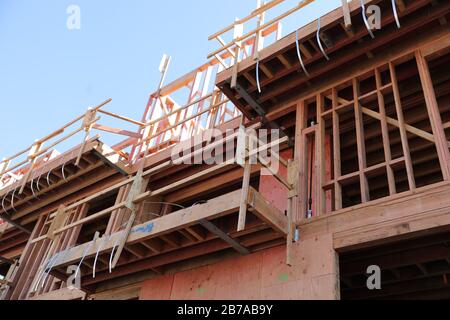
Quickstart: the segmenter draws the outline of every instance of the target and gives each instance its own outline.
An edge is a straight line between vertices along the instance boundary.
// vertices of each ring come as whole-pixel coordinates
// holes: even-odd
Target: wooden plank
[[[143,241],[149,243],[149,240],[153,239],[162,235],[168,234],[181,228],[186,228],[198,224],[199,221],[205,219],[212,220],[238,211],[240,203],[241,189],[208,201],[207,203],[180,210],[171,214],[134,227],[131,232],[127,245],[131,245]],[[64,265],[68,263],[72,263],[80,259],[86,247],[92,244],[86,243],[70,250],[64,260],[59,262],[58,266]],[[120,233],[116,233],[111,236],[108,242],[104,244],[102,253],[110,251],[116,242],[124,234]],[[91,250],[86,254],[86,258],[94,256],[101,245],[102,240],[98,240],[92,246]]]
[[[136,212],[140,209],[142,204],[137,205],[133,202],[137,195],[145,191],[147,187],[149,182],[148,178],[144,180],[142,177],[142,171],[138,171],[133,184],[128,195],[126,202],[126,207],[131,210],[131,214],[123,231],[125,235],[122,240],[119,244],[112,263],[112,268],[115,268],[118,262],[122,252],[128,239],[136,218]]]
[[[95,129],[106,132],[119,135],[123,135],[134,138],[140,139],[141,137],[141,135],[135,132],[130,131],[117,128],[110,127],[105,125],[94,124],[93,127],[93,129]]]
[[[30,298],[30,300],[51,301],[63,301],[80,300],[84,300],[87,294],[83,291],[78,289],[64,288],[62,289],[53,291],[40,295]]]

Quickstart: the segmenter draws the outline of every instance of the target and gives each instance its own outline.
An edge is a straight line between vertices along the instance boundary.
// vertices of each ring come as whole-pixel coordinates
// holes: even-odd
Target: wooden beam
[[[250,251],[239,243],[239,242],[230,237],[230,236],[218,228],[212,223],[209,221],[205,219],[204,219],[200,221],[200,224],[206,229],[217,236],[221,239],[228,243],[228,244],[241,254],[246,255],[250,254]]]
[[[427,62],[423,56],[421,51],[417,49],[415,56],[421,81],[425,99],[426,105],[434,136],[436,140],[436,147],[444,180],[450,180],[450,156],[448,143],[443,125],[438,103],[434,89],[433,83]]]

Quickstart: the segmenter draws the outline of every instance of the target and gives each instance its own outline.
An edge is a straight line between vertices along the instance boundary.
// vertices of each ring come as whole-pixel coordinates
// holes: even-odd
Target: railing
[[[224,68],[216,58],[169,84],[150,96],[142,121],[145,125],[140,128],[141,139],[135,144],[131,153],[131,158],[134,163],[142,158],[144,150],[148,149],[150,153],[156,152],[162,149],[185,140],[206,130],[228,122],[240,116],[240,112],[224,95],[215,85],[216,76]],[[183,106],[177,103],[173,97],[177,97],[177,101],[186,101]],[[224,54],[224,58],[228,55]]]
[[[126,136],[125,140],[118,141],[112,148],[124,157],[131,165],[143,157],[146,149],[148,155],[185,140],[207,129],[213,128],[241,116],[239,111],[214,84],[217,74],[227,68],[234,65],[240,60],[258,52],[263,46],[264,38],[276,33],[277,41],[281,36],[281,29],[280,20],[304,6],[312,1],[303,1],[299,5],[282,16],[265,23],[263,17],[265,12],[283,2],[285,0],[274,0],[260,7],[251,14],[210,37],[219,40],[223,47],[209,56],[214,58],[190,73],[174,81],[151,95],[142,120],[138,121],[103,110],[104,106],[110,103],[111,99],[88,111],[45,137],[37,140],[29,147],[0,162],[0,190],[20,180],[23,181],[18,194],[23,192],[27,180],[35,169],[43,166],[59,154],[54,152],[55,147],[60,146],[68,140],[79,134],[84,134],[80,151],[76,163],[79,162],[85,145],[93,131],[101,131],[116,135]],[[99,124],[100,115],[114,118],[139,127],[136,131],[124,130],[109,126]],[[254,18],[258,18],[258,28],[244,35],[236,31]],[[221,36],[232,30],[236,33],[232,43],[226,45]],[[186,102],[182,107],[177,102],[184,98]]]
[[[42,138],[37,140],[29,147],[7,158],[3,159],[0,163],[0,188],[2,189],[19,181],[23,181],[18,192],[22,193],[28,179],[32,175],[33,171],[44,166],[60,154],[54,151],[54,147],[62,147],[69,142],[77,141],[76,136],[82,134],[81,147],[77,158],[76,163],[80,161],[85,145],[89,140],[92,132],[97,131],[107,132],[114,135],[127,136],[137,140],[140,136],[135,132],[115,128],[99,124],[101,118],[100,114],[111,118],[115,118],[134,125],[144,125],[137,121],[102,110],[102,109],[113,100],[109,99],[95,107],[89,109],[86,113],[72,120],[60,128]],[[114,149],[126,158],[126,146],[120,143],[120,149],[116,147]]]
[[[285,0],[273,0],[263,4],[259,0],[257,9],[243,19],[238,19],[232,24],[210,36],[208,40],[217,40],[222,46],[215,50],[208,55],[208,58],[216,57],[220,61],[220,56],[227,52],[231,61],[223,63],[226,68],[234,65],[238,62],[252,55],[257,60],[259,51],[269,44],[265,39],[276,30],[277,34],[275,41],[281,39],[281,21],[288,17],[314,1],[315,0],[308,0],[300,1],[297,5],[278,16],[266,22],[266,13],[285,2]],[[250,27],[255,26],[252,30],[244,34],[244,29],[250,25]],[[222,38],[227,36],[233,38],[229,43],[225,42]],[[252,50],[248,50],[251,44]]]

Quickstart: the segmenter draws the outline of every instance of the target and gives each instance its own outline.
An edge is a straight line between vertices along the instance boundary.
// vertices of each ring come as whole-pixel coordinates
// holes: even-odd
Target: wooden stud
[[[332,91],[333,115],[333,150],[334,178],[335,182],[334,187],[335,196],[334,201],[335,210],[339,210],[342,209],[342,186],[338,181],[342,174],[341,165],[341,150],[340,127],[340,116],[336,109],[339,103],[338,100],[338,93],[336,88],[333,88]]]
[[[361,199],[363,204],[370,201],[369,187],[367,177],[364,171],[367,167],[364,129],[362,113],[362,109],[359,100],[360,93],[358,80],[354,77],[353,82],[354,100],[356,131],[357,142],[358,156],[359,170],[361,189]]]
[[[383,144],[384,152],[385,156],[385,160],[387,164],[386,168],[389,188],[389,192],[391,196],[397,193],[396,188],[394,172],[391,165],[392,157],[390,142],[389,131],[386,114],[385,104],[385,100],[383,94],[381,90],[382,86],[382,82],[380,70],[377,67],[375,70],[375,75],[376,81],[378,102],[381,119],[381,125]]]
[[[233,38],[235,41],[235,54],[232,74],[231,85],[230,87],[233,89],[236,87],[239,69],[239,65],[241,52],[241,48],[242,42],[235,40],[241,37],[243,33],[243,24],[237,24],[237,22],[234,26],[234,33]]]
[[[443,125],[438,103],[436,97],[432,80],[428,65],[420,50],[416,50],[415,56],[421,81],[426,104],[433,133],[436,140],[436,147],[444,180],[450,180],[450,156],[448,143]]]
[[[401,97],[398,85],[397,76],[394,64],[390,61],[389,66],[390,72],[393,89],[395,105],[396,109],[402,143],[403,152],[404,154],[408,179],[409,187],[410,190],[416,190],[416,185],[412,161],[411,157],[407,132],[405,127],[405,123],[403,111],[401,101]]]
[[[315,200],[316,202],[316,216],[320,216],[326,214],[326,199],[325,192],[323,188],[326,182],[326,177],[325,170],[326,166],[325,155],[325,128],[326,130],[325,120],[322,116],[324,107],[324,98],[322,94],[318,94],[316,97],[317,101],[317,105],[318,125],[316,132],[316,196]]]
[[[293,266],[293,256],[292,256],[294,237],[294,233],[293,212],[293,204],[294,198],[290,198],[288,199],[287,208],[287,222],[288,226],[287,243],[287,250],[286,254],[287,254],[286,264],[289,266]]]
[[[307,137],[304,133],[304,130],[307,129],[307,111],[305,101],[303,100],[297,104],[296,119],[295,153],[294,157],[298,165],[298,188],[299,196],[295,208],[296,215],[294,220],[297,223],[304,218],[308,209],[308,148]]]

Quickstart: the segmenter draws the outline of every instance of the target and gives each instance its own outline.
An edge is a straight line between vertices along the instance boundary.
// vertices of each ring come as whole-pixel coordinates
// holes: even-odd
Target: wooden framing
[[[415,56],[423,89],[427,108],[432,128],[433,134],[436,139],[436,146],[439,157],[439,159],[444,180],[450,180],[450,170],[449,147],[448,141],[446,137],[438,105],[433,87],[433,83],[427,63],[420,50],[415,52]]]
[[[445,135],[450,125],[442,122],[450,110],[446,105],[450,79],[440,69],[448,63],[445,51],[450,34],[442,25],[442,18],[450,13],[450,5],[423,0],[407,3],[397,2],[402,15],[402,28],[397,30],[392,13],[383,15],[383,28],[374,40],[367,41],[367,31],[352,16],[360,10],[358,2],[348,2],[322,19],[330,61],[325,61],[311,40],[317,30],[314,24],[302,28],[301,53],[305,56],[310,76],[299,74],[292,34],[265,48],[262,42],[267,35],[280,31],[280,21],[312,1],[304,1],[279,17],[265,23],[264,13],[285,1],[271,0],[249,15],[210,37],[219,41],[222,47],[211,54],[211,61],[166,86],[160,85],[156,93],[151,95],[143,118],[138,121],[102,109],[110,100],[35,143],[28,149],[0,162],[0,183],[5,182],[0,194],[5,217],[18,226],[33,227],[31,238],[20,253],[20,260],[5,292],[7,299],[52,299],[60,295],[68,299],[85,299],[85,291],[71,291],[65,287],[66,266],[76,264],[82,276],[83,290],[88,291],[107,288],[111,281],[124,282],[130,275],[158,277],[189,263],[221,254],[248,255],[285,244],[287,265],[295,269],[302,242],[325,237],[332,239],[332,249],[342,252],[365,247],[369,243],[382,243],[435,229],[447,230],[450,225],[447,218],[450,171],[450,143]],[[240,111],[248,129],[272,125],[283,129],[287,136],[266,144],[250,139],[245,127],[214,142],[203,140],[180,160],[190,159],[230,142],[238,141],[236,157],[213,166],[175,165],[169,155],[181,141],[197,137],[206,129],[227,124],[235,130]],[[272,171],[276,195],[263,192],[264,180],[256,181],[262,167],[270,170],[269,162],[258,155],[274,146],[283,146],[284,151],[294,152],[293,160],[288,161],[278,154],[270,153],[281,165],[281,171]],[[85,135],[79,146],[59,157],[49,153],[51,148],[83,131]],[[124,136],[125,140],[110,148],[91,135],[93,130]],[[100,114],[138,126],[136,133],[100,123]],[[251,58],[260,60],[262,94],[257,96],[254,63]],[[180,106],[171,97],[188,86],[187,104]],[[258,17],[256,29],[244,35],[243,24]],[[314,214],[307,219],[309,187],[312,191]],[[247,105],[243,93],[260,108],[259,116]],[[221,36],[230,31],[235,32],[232,43],[226,43]],[[135,286],[121,296],[137,295]],[[66,136],[64,132],[77,123],[78,127]],[[424,277],[430,270],[418,263]],[[388,5],[375,0],[363,2],[380,4],[384,9]],[[91,297],[114,295],[113,290]],[[47,174],[48,186],[38,181]],[[212,79],[219,86],[210,92]],[[289,144],[295,134],[295,146]],[[336,31],[346,29],[342,36]]]
[[[246,252],[241,245],[218,229],[212,223],[214,220],[238,212],[242,190],[238,190],[234,192],[211,200],[204,204],[191,207],[134,227],[130,234],[127,242],[127,246],[150,241],[156,239],[161,236],[167,235],[179,229],[184,229],[195,226],[197,224],[204,226],[211,232],[242,253]],[[287,221],[283,215],[264,201],[255,189],[250,189],[247,203],[250,207],[250,211],[276,232],[281,238],[285,238],[288,232]],[[98,239],[92,243],[87,243],[69,250],[67,254],[54,266],[55,270],[61,267],[77,261],[84,255],[87,259],[96,255],[97,250],[101,249],[100,254],[108,254],[115,245],[119,239],[123,238],[123,232],[119,232],[112,235],[100,249],[103,239]]]

